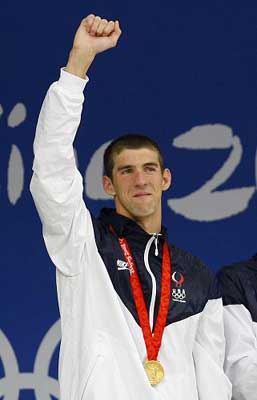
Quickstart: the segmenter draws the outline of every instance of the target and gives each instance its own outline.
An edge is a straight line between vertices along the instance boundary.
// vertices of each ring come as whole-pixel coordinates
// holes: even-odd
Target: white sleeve
[[[30,187],[43,227],[43,235],[48,252],[53,262],[62,273],[68,276],[76,275],[81,272],[83,254],[86,243],[87,231],[90,221],[90,215],[86,208],[82,197],[83,189],[82,178],[76,166],[73,147],[73,143],[80,121],[84,98],[83,91],[88,79],[85,80],[61,70],[60,80],[50,86],[42,106],[38,120],[34,145],[34,152],[33,175]]]
[[[225,370],[233,385],[233,400],[256,400],[257,396],[257,339],[256,335],[257,329],[257,323],[254,323],[250,313],[244,305],[238,304],[224,306],[224,312],[225,334],[227,342],[226,349]]]
[[[197,387],[199,396],[199,400],[231,400],[231,384],[224,372],[223,367],[225,352],[225,343],[223,319],[223,313],[222,298],[209,300],[201,314],[193,351],[193,355],[195,364],[195,368]]]

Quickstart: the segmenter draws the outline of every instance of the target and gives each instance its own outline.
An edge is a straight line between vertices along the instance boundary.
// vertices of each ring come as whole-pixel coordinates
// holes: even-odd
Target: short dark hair
[[[159,147],[157,143],[153,140],[147,136],[139,134],[127,134],[122,136],[121,136],[111,142],[106,149],[104,153],[104,172],[108,177],[112,179],[112,173],[114,165],[114,156],[120,154],[123,150],[128,149],[137,149],[146,148],[154,150],[157,152],[161,170],[163,173],[164,167],[163,157]]]

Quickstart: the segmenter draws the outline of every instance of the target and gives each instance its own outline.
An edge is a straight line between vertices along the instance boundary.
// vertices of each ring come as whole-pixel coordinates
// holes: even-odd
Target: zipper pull
[[[155,245],[155,256],[158,256],[159,252],[158,254],[158,233],[155,237],[155,241],[154,239]]]

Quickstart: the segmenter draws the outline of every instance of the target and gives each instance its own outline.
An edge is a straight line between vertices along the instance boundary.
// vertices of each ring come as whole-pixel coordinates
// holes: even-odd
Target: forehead
[[[153,149],[145,148],[142,148],[138,149],[126,149],[122,150],[119,154],[115,154],[113,159],[114,163],[114,168],[118,168],[124,165],[138,166],[142,165],[146,163],[156,163],[160,166],[159,160],[159,156],[157,151]]]

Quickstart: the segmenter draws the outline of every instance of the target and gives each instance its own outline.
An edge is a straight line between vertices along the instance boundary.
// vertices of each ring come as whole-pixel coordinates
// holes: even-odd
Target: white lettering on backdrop
[[[218,187],[227,182],[241,162],[243,154],[243,150],[239,136],[233,136],[231,128],[221,124],[214,125],[208,125],[198,126],[183,134],[174,139],[173,144],[175,147],[193,150],[231,149],[229,157],[215,174],[200,188],[194,192],[182,198],[174,199],[170,199],[168,202],[169,207],[177,213],[182,215],[188,219],[200,221],[214,221],[230,217],[239,213],[247,209],[249,202],[253,195],[256,189],[256,185],[248,187],[237,188],[217,191]],[[256,151],[255,162],[255,172],[257,169],[257,153]]]
[[[167,205],[175,212],[191,220],[202,221],[215,221],[231,217],[247,209],[250,200],[256,190],[256,183],[252,186],[232,189],[220,191],[216,190],[218,187],[228,181],[242,160],[243,150],[239,136],[234,136],[230,127],[220,124],[205,125],[194,127],[190,131],[176,137],[173,141],[174,147],[188,149],[196,151],[219,149],[231,149],[229,157],[214,175],[202,187],[186,196],[181,198],[170,198]],[[85,181],[86,195],[90,198],[96,200],[105,200],[110,198],[103,190],[101,180],[103,169],[102,163],[104,150],[108,146],[109,142],[104,144],[95,152],[90,161],[85,176]],[[255,179],[257,183],[257,153],[256,151],[255,162]]]
[[[222,124],[207,124],[209,125],[196,126],[189,131],[176,137],[173,141],[173,146],[179,148],[195,151],[223,150],[231,149],[229,156],[222,166],[218,170],[214,175],[197,190],[181,198],[170,198],[167,203],[170,209],[186,218],[190,220],[210,222],[232,217],[246,210],[256,190],[257,174],[257,151],[255,158],[255,181],[254,185],[246,187],[235,188],[227,190],[217,190],[219,186],[227,182],[234,173],[243,159],[243,149],[239,136],[234,135],[231,128]],[[103,171],[103,154],[110,141],[101,145],[94,153],[89,163],[85,173],[85,191],[88,198],[95,200],[106,200],[111,198],[103,191],[101,178]],[[10,152],[7,175],[7,188],[8,198],[11,204],[15,205],[20,198],[24,189],[24,166],[21,152],[17,145],[13,144]],[[14,128],[20,125],[26,118],[26,107],[21,103],[17,103],[12,110],[8,117],[7,122],[9,127]],[[0,104],[0,119],[4,111]]]
[[[8,198],[11,204],[15,205],[21,196],[24,188],[24,168],[22,156],[18,147],[13,143],[11,150],[8,166],[7,177],[7,190]],[[7,126],[11,128],[16,128],[25,121],[27,113],[25,105],[22,103],[17,103],[13,108],[8,116],[7,121]],[[4,112],[3,108],[0,104],[0,119]]]

